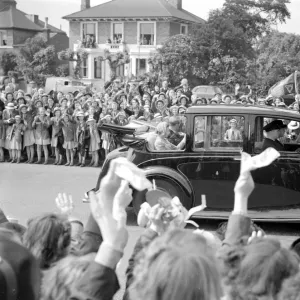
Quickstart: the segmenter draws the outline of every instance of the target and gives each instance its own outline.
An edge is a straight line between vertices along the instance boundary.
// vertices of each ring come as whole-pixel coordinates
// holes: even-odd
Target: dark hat
[[[284,121],[280,120],[275,120],[271,122],[265,126],[263,128],[264,131],[269,132],[275,130],[279,130],[285,128],[287,128],[287,125],[282,122]]]
[[[7,236],[0,232],[0,291],[1,299],[28,299],[37,300],[39,296],[40,284],[40,280],[41,276],[39,266],[36,260],[30,252],[23,246],[13,241]]]
[[[160,92],[159,95],[159,96],[164,95],[162,96],[166,97],[166,94],[164,92]]]
[[[74,98],[75,97],[79,94],[79,91],[74,91],[73,94]]]
[[[93,96],[92,93],[87,93],[83,96],[87,96],[92,97]]]

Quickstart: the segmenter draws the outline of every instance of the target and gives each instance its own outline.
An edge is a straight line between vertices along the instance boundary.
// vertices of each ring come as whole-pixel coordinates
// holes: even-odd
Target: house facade
[[[65,32],[53,26],[48,23],[48,18],[45,18],[45,21],[41,21],[38,15],[31,15],[17,9],[17,2],[14,0],[0,0],[0,53],[4,51],[16,51],[23,46],[26,40],[40,34],[44,35],[46,40],[49,45],[54,45],[57,52],[66,49],[69,45],[69,38]]]
[[[70,27],[70,48],[76,51],[80,48],[84,48],[89,54],[87,58],[83,62],[81,66],[81,75],[84,80],[98,85],[110,80],[110,68],[107,62],[101,60],[106,50],[112,53],[122,52],[126,51],[129,55],[130,59],[128,63],[117,68],[117,76],[136,76],[150,71],[148,60],[155,52],[169,37],[179,34],[188,34],[194,25],[199,24],[203,24],[204,20],[182,9],[182,0],[115,0],[94,7],[90,7],[90,0],[82,0],[81,5],[81,11],[75,13],[65,17],[69,21]]]

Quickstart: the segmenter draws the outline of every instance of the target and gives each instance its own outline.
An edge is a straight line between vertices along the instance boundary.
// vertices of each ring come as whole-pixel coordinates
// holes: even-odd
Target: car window
[[[206,135],[206,117],[204,116],[196,116],[194,122],[194,147],[195,149],[199,149],[204,148],[204,144]]]
[[[245,124],[245,118],[242,116],[212,116],[210,120],[210,124],[209,125],[210,129],[209,146],[211,148],[215,148],[221,150],[229,150],[231,149],[236,150],[236,148],[243,148],[243,143],[245,136],[244,130]]]
[[[283,136],[282,136],[278,139],[282,144],[287,146],[286,149],[288,151],[293,151],[299,147],[300,143],[300,123],[296,120],[290,119],[274,118],[266,117],[260,116],[262,117],[256,117],[255,122],[255,147],[254,145],[255,152],[260,152],[262,148],[265,135],[264,130],[263,132],[263,127],[269,123],[275,120],[282,120],[284,124],[288,125],[285,131],[283,131]]]

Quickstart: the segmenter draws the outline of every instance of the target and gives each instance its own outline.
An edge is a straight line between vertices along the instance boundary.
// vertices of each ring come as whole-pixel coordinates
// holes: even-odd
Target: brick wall
[[[104,44],[106,43],[108,38],[111,39],[111,23],[109,22],[99,22],[98,25],[98,41],[96,41],[100,44]]]
[[[156,41],[157,45],[160,45],[164,43],[170,36],[170,22],[157,22],[156,29],[157,36]]]
[[[35,36],[38,32],[36,31],[20,30],[14,29],[13,32],[13,43],[14,45],[26,43],[24,42],[29,38],[31,38]]]
[[[125,22],[124,25],[124,34],[125,42],[128,44],[136,44],[137,42],[137,22]]]
[[[72,50],[74,45],[76,42],[77,44],[77,40],[81,40],[80,31],[80,22],[70,22],[69,31],[69,46]]]
[[[175,35],[180,34],[180,24],[178,23],[173,23],[173,21],[170,25],[170,36],[174,36]]]

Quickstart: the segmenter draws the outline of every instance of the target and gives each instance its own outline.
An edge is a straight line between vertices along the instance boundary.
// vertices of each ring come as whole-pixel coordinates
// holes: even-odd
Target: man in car
[[[263,129],[265,132],[265,138],[263,142],[262,149],[262,151],[270,147],[273,148],[278,151],[285,151],[284,145],[278,140],[278,139],[283,136],[285,131],[287,127],[281,120],[274,120],[268,124],[263,127]]]
[[[170,143],[176,146],[183,140],[184,136],[185,135],[181,132],[180,131],[182,123],[181,118],[177,116],[173,116],[169,118],[169,129],[170,133],[167,139]]]

